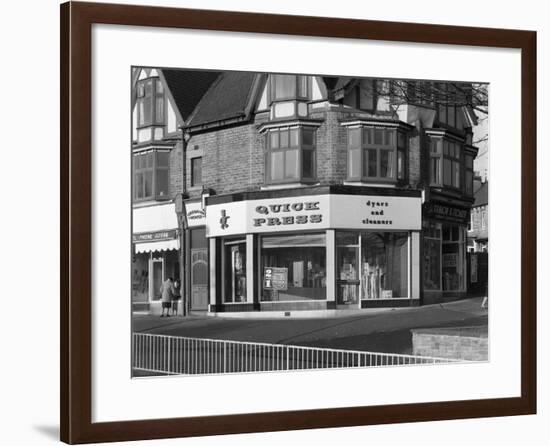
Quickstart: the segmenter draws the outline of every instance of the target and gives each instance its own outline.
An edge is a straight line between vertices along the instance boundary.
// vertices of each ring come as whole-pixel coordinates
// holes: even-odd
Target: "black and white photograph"
[[[489,183],[488,84],[469,81],[368,78],[306,74],[244,72],[135,66],[131,71],[132,253],[131,301],[132,321],[132,377],[295,371],[333,368],[413,366],[489,360],[488,335]]]

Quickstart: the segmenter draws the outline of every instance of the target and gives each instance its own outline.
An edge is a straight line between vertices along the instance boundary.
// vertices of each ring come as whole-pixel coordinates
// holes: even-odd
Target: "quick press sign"
[[[311,196],[233,202],[206,206],[207,237],[238,234],[306,230],[333,229],[370,229],[421,230],[421,199],[417,197],[393,197],[354,195],[319,195]]]

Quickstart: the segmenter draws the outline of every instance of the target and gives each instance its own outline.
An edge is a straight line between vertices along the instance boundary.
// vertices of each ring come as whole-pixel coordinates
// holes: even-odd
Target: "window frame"
[[[311,96],[312,87],[311,82],[312,76],[292,74],[280,73],[270,75],[269,84],[269,97],[270,103],[293,100],[309,100]],[[277,79],[283,76],[287,76],[294,77],[294,94],[289,95],[287,96],[277,97],[276,94],[277,91],[276,86]],[[306,88],[305,96],[300,95],[300,80],[305,78],[305,90]]]
[[[430,160],[429,167],[429,183],[431,187],[454,190],[465,193],[465,144],[455,139],[449,138],[443,135],[428,135],[430,140],[429,145],[429,156]],[[437,171],[439,181],[434,181],[433,174],[434,174],[433,163],[434,159],[438,160],[438,167]],[[458,186],[454,184],[454,167],[457,163],[459,168],[458,181]],[[448,183],[446,178],[445,169],[446,161],[450,163],[450,178]],[[433,150],[434,145],[437,145],[437,151]],[[445,143],[449,148],[446,152],[445,148]],[[451,152],[450,145],[453,145],[454,149]],[[472,159],[472,167],[473,165],[473,157]]]
[[[359,181],[367,183],[373,182],[390,184],[405,183],[408,179],[408,155],[409,139],[406,131],[396,127],[378,126],[363,124],[358,126],[349,127],[347,133],[347,156],[346,177],[347,181]],[[391,151],[392,155],[391,163],[393,172],[391,177],[381,175],[382,165],[381,154],[385,151]],[[368,172],[370,164],[368,158],[368,150],[376,150],[376,176],[369,176]],[[358,170],[353,169],[351,151],[359,151],[358,161],[359,165],[359,175],[353,173]],[[359,131],[358,145],[352,146],[350,132]],[[383,131],[383,143],[375,143],[375,133],[378,129]],[[401,153],[403,163],[400,177],[399,162],[399,153]],[[399,134],[403,135],[404,146],[399,146]],[[387,135],[392,135],[389,144]],[[365,136],[367,132],[371,134],[368,138]]]
[[[162,201],[170,199],[170,150],[160,150],[156,149],[154,150],[141,151],[133,154],[132,159],[132,194],[133,202],[142,202],[155,200],[158,201]],[[140,198],[137,194],[138,190],[137,181],[137,176],[145,172],[152,172],[152,184],[151,188],[152,194],[148,196],[144,194]],[[165,195],[160,195],[158,189],[158,171],[166,171],[167,184],[166,193]],[[147,156],[152,157],[152,165],[149,167],[136,167],[137,158]],[[166,154],[168,158],[167,166],[159,166],[159,154]]]
[[[197,188],[202,186],[203,184],[202,169],[202,163],[203,157],[201,156],[198,156],[190,158],[190,187],[193,188]],[[196,175],[194,162],[198,160],[200,160],[200,180],[198,183],[195,178]]]
[[[265,184],[269,185],[273,185],[293,183],[313,183],[317,181],[317,133],[315,127],[303,125],[291,125],[289,126],[283,126],[267,129],[265,136],[265,160],[264,164],[265,168],[264,179]],[[283,178],[279,179],[273,179],[271,171],[272,167],[272,153],[283,152]],[[298,176],[287,176],[286,161],[287,152],[293,152],[297,151]],[[312,152],[312,176],[308,177],[304,176],[304,166],[303,162],[304,158],[304,151],[308,151]],[[313,145],[304,145],[304,130],[313,132]],[[288,145],[281,147],[281,133],[288,132]],[[298,143],[293,146],[291,134],[293,130],[298,130]],[[278,142],[276,147],[272,147],[272,139],[271,135],[277,133]]]
[[[136,88],[136,98],[137,116],[136,129],[138,130],[149,127],[165,127],[167,119],[167,102],[165,88],[159,77],[150,77],[148,78],[137,81]],[[144,121],[142,123],[142,103],[144,107],[150,107],[150,120]],[[158,113],[157,100],[162,99],[161,113]],[[147,96],[147,84],[151,85],[150,89],[151,93],[150,97]],[[143,111],[144,115],[147,112]]]

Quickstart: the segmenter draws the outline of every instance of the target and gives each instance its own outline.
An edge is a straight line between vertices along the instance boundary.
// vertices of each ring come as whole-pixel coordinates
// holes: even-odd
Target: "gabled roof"
[[[486,205],[488,204],[488,181],[481,183],[479,187],[475,190],[474,195],[475,200],[472,206],[474,207]]]
[[[250,111],[250,103],[255,90],[257,74],[248,72],[225,72],[220,75],[205,94],[187,123],[188,128],[220,121],[238,118],[246,118]]]
[[[205,93],[220,75],[220,72],[212,71],[190,70],[163,69],[162,72],[167,85],[173,97],[182,119],[187,120]]]

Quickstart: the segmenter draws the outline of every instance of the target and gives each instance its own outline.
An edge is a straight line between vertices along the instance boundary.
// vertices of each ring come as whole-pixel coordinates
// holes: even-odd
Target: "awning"
[[[152,252],[156,251],[160,251],[179,250],[179,242],[176,238],[172,240],[167,240],[151,242],[140,243],[136,243],[135,246],[136,253]]]

